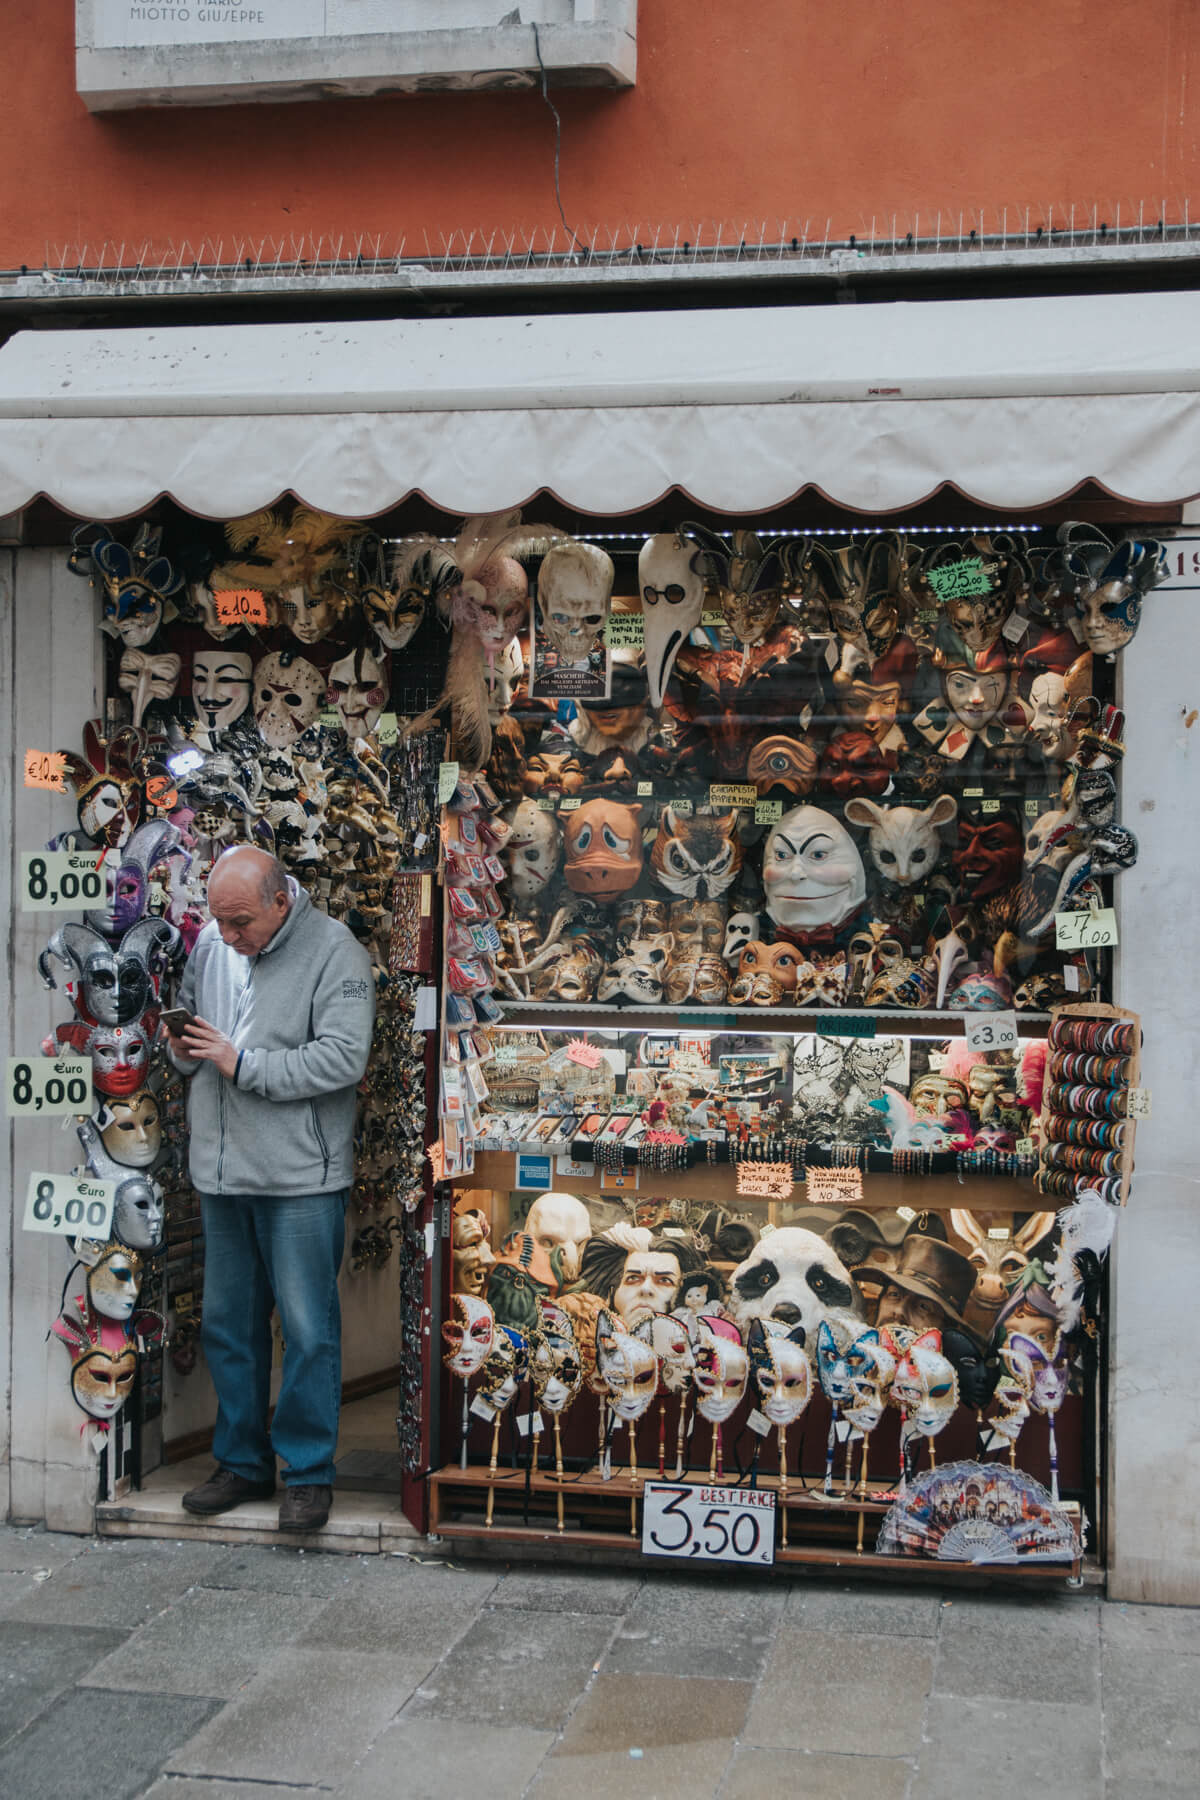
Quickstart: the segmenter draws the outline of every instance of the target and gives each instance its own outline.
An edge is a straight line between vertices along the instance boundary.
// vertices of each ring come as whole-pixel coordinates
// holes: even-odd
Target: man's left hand
[[[225,1079],[232,1079],[237,1066],[238,1052],[232,1041],[215,1027],[200,1018],[195,1018],[184,1030],[181,1041],[184,1055],[193,1059],[211,1061]]]

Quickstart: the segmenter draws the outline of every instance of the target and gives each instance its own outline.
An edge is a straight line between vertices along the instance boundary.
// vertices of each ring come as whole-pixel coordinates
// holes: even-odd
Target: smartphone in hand
[[[163,1010],[161,1017],[171,1035],[176,1038],[181,1037],[183,1033],[194,1020],[194,1015],[182,1008],[171,1008]]]

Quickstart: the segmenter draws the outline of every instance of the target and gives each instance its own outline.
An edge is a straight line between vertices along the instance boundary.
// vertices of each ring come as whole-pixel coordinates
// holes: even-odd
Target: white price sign
[[[110,1235],[116,1187],[116,1182],[35,1171],[29,1175],[23,1229],[85,1236],[104,1240]]]
[[[62,1116],[88,1111],[91,1098],[91,1066],[87,1060],[71,1057],[47,1059],[40,1056],[7,1059],[6,1086],[6,1110],[9,1116],[26,1116],[38,1114],[45,1116]]]
[[[685,1483],[646,1482],[644,1488],[642,1550],[644,1555],[761,1565],[774,1564],[776,1500],[774,1492]]]
[[[965,1041],[967,1050],[971,1052],[983,1052],[1015,1049],[1019,1040],[1015,1011],[999,1011],[968,1018],[965,1022]]]
[[[1092,911],[1075,911],[1055,914],[1056,948],[1069,950],[1090,950],[1116,946],[1119,941],[1115,911],[1111,907]]]
[[[44,851],[21,853],[21,908],[26,911],[77,910],[95,905],[104,895],[104,877],[100,870],[100,852]]]

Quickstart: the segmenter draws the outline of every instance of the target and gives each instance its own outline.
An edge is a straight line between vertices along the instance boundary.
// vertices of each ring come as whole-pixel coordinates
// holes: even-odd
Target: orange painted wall
[[[1200,11],[1192,0],[974,0],[724,0],[641,0],[638,87],[624,92],[557,90],[563,120],[562,191],[568,219],[581,230],[665,226],[768,221],[841,234],[892,224],[984,211],[989,229],[999,210],[1075,206],[1104,217],[1200,204]],[[549,227],[556,223],[552,181],[553,124],[537,94],[455,95],[90,115],[75,95],[72,0],[6,0],[2,30],[7,79],[0,123],[0,268],[30,264],[107,239],[132,244],[225,239],[374,235],[419,254],[423,233]]]

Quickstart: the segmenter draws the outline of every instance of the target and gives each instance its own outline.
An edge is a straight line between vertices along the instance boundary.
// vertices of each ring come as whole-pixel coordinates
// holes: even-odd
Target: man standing
[[[201,1201],[206,1250],[202,1341],[218,1399],[214,1475],[182,1498],[187,1511],[208,1516],[275,1492],[275,1456],[286,1465],[280,1529],[315,1532],[330,1514],[341,1389],[340,1307],[336,1282],[344,1245],[345,1210],[352,1178],[355,1091],[368,1063],[374,1016],[374,984],[368,955],[345,926],[318,911],[278,861],[262,850],[244,845],[224,852],[207,883],[211,920],[198,937],[182,979],[179,1004],[194,1017],[169,1043],[173,1064],[189,1077],[190,1174]],[[267,1425],[272,1362],[271,1306],[278,1308],[284,1339],[282,1378],[270,1432]]]

